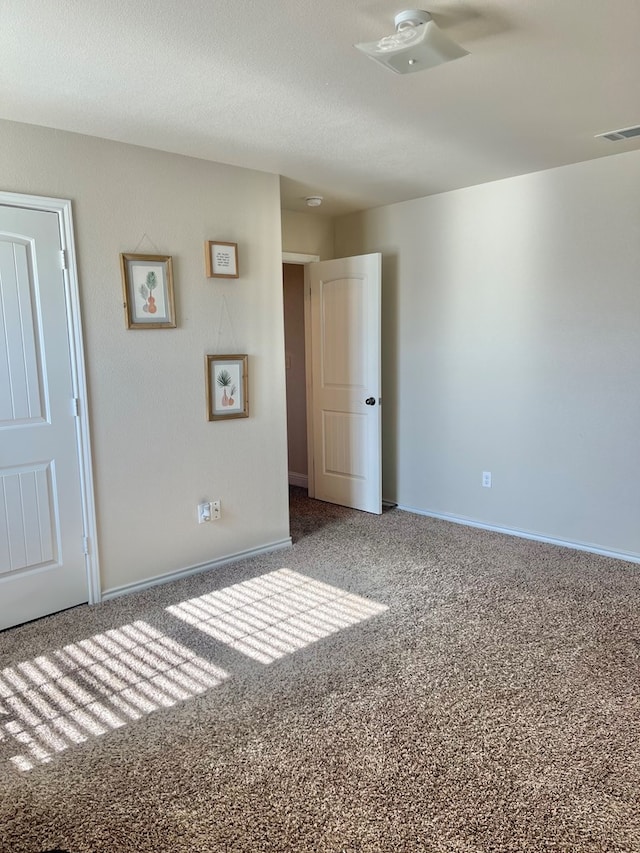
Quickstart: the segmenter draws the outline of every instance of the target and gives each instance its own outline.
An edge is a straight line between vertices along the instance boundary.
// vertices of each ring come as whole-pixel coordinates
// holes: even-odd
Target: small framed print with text
[[[206,272],[207,278],[225,278],[230,279],[239,277],[238,268],[238,258],[237,243],[218,241],[212,240],[205,243],[205,252]]]

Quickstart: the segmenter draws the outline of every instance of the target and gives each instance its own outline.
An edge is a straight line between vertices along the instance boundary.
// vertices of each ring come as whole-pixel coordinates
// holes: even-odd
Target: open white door
[[[0,630],[89,600],[90,595],[87,566],[88,541],[80,464],[78,381],[74,373],[78,352],[72,340],[69,307],[70,292],[58,212],[0,204]]]
[[[308,264],[305,269],[310,291],[310,346],[311,372],[309,466],[309,495],[318,499],[378,514],[382,512],[381,440],[381,254],[366,255]]]

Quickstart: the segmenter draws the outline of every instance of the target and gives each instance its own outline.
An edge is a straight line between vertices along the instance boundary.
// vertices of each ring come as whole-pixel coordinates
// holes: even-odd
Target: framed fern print
[[[155,329],[176,328],[173,283],[172,260],[171,256],[135,254],[124,253],[120,255],[126,327],[130,329]]]
[[[248,384],[248,354],[234,354],[232,355],[206,355],[206,372],[207,410],[209,421],[249,417]]]

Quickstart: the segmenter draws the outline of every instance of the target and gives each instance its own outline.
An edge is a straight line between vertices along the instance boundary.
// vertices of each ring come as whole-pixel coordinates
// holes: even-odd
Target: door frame
[[[304,323],[305,357],[306,412],[307,416],[307,475],[308,479],[307,488],[309,498],[315,498],[314,460],[313,453],[313,390],[311,364],[311,296],[306,274],[305,273],[304,290]],[[309,254],[282,252],[282,263],[305,266],[311,263],[320,262],[320,256]]]
[[[88,603],[95,604],[101,602],[101,595],[96,516],[88,409],[88,400],[77,266],[71,200],[0,191],[0,204],[12,207],[55,213],[58,219],[63,255],[61,263],[64,280],[67,321],[67,334],[69,342],[73,392],[78,401],[78,415],[76,419],[76,443],[79,466],[84,535],[85,539],[85,566],[87,579]]]

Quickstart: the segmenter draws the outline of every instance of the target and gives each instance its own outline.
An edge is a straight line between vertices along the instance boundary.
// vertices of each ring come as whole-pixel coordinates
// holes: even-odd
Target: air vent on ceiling
[[[613,141],[619,141],[636,137],[640,137],[640,126],[637,126],[628,128],[612,131],[596,135],[596,138],[604,138]]]

